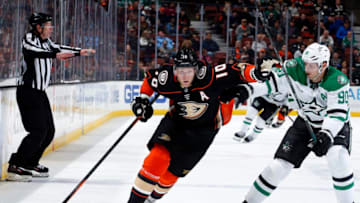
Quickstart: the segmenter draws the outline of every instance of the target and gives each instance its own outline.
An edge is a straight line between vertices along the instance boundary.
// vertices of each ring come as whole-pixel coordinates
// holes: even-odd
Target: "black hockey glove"
[[[260,65],[256,67],[254,72],[255,76],[258,80],[263,81],[269,80],[271,72],[273,66],[276,66],[280,64],[280,62],[274,59],[264,59]]]
[[[250,96],[251,86],[239,85],[237,85],[237,86],[226,89],[221,95],[220,97],[220,101],[227,103],[228,102],[235,98],[235,108],[238,108],[240,104],[244,103],[249,97]]]
[[[327,154],[328,150],[332,145],[333,141],[333,138],[330,132],[324,130],[320,130],[316,135],[317,141],[312,150],[313,150],[316,155],[320,157]]]
[[[136,97],[132,102],[131,104],[132,110],[135,115],[136,116],[141,118],[139,119],[143,122],[146,122],[153,114],[153,109],[151,105],[150,104],[149,99],[140,97]]]
[[[281,106],[281,107],[279,111],[282,115],[287,116],[289,112],[289,107],[285,105]]]

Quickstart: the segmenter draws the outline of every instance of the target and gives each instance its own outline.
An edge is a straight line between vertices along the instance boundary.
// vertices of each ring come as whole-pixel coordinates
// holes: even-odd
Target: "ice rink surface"
[[[266,128],[260,136],[253,142],[249,144],[240,144],[232,139],[234,132],[238,130],[244,116],[233,116],[231,122],[222,128],[205,156],[195,168],[184,178],[180,179],[177,183],[163,199],[157,202],[172,203],[241,203],[246,193],[255,179],[267,164],[271,161],[276,149],[291,121],[288,119],[280,129]],[[134,117],[120,117],[112,120],[70,144],[44,157],[41,163],[50,168],[50,177],[33,179],[32,183],[17,183],[4,181],[0,183],[0,203],[52,203],[62,202],[65,198],[129,125]],[[138,122],[135,126],[125,137],[111,154],[85,183],[69,202],[86,203],[126,203],[134,180],[147,153],[146,144],[160,120],[163,116],[155,116],[146,123]],[[331,178],[325,158],[317,158],[311,153],[300,169],[294,170],[281,184],[278,188],[265,202],[270,203],[335,203],[336,199],[332,187]],[[356,202],[360,202],[360,118],[352,118],[353,134],[352,161],[354,169],[356,194]]]

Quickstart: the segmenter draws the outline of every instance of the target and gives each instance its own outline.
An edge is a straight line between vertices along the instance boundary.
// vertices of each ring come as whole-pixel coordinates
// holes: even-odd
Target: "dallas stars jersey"
[[[312,84],[306,75],[304,63],[301,58],[297,58],[285,62],[285,66],[302,107],[304,114],[299,111],[299,116],[304,117],[306,116],[312,126],[318,128],[328,130],[335,136],[349,119],[349,104],[348,99],[349,83],[348,79],[344,74],[333,67],[329,66],[321,82],[317,84]],[[276,76],[267,81],[266,82],[268,93],[290,94],[291,92],[290,86],[282,69],[275,69]],[[295,99],[289,99],[289,107],[298,109]]]
[[[182,124],[187,127],[196,126],[209,126],[216,129],[224,124],[223,119],[224,114],[222,114],[219,98],[222,92],[227,88],[229,88],[239,84],[256,81],[253,76],[253,73],[255,66],[248,64],[236,64],[232,65],[226,64],[222,64],[213,68],[205,65],[201,66],[197,72],[190,88],[182,88],[176,78],[172,66],[167,65],[163,66],[159,69],[154,69],[147,72],[142,86],[140,92],[149,96],[153,94],[154,91],[170,99],[170,109],[169,113],[172,119],[174,119],[180,124]],[[231,116],[231,111],[228,111],[226,117]]]

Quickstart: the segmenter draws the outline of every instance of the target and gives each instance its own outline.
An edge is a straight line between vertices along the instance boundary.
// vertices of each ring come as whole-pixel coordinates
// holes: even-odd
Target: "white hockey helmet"
[[[314,63],[318,64],[319,69],[321,68],[324,62],[326,62],[326,67],[330,66],[329,65],[330,57],[330,51],[327,46],[319,44],[320,43],[315,42],[311,44],[304,50],[304,51],[302,55],[302,60],[307,63]]]

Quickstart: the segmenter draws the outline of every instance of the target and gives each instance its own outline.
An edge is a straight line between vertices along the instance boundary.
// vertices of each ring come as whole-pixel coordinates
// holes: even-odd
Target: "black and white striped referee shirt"
[[[43,91],[47,88],[49,84],[53,58],[56,58],[56,54],[60,52],[70,52],[75,54],[75,56],[79,56],[81,48],[78,48],[61,45],[56,44],[49,39],[42,40],[39,36],[29,31],[25,36],[22,41],[22,48],[23,56],[21,64],[21,76],[18,81],[18,85],[26,86],[37,89]]]

